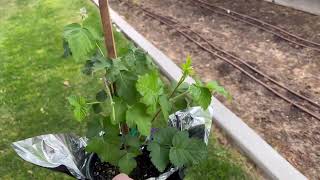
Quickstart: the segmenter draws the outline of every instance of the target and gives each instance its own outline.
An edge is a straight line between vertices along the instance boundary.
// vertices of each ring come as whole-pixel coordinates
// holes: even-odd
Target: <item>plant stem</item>
[[[183,75],[178,82],[176,86],[170,95],[169,98],[171,98],[174,94],[178,88],[184,81],[186,77],[184,74]]]
[[[186,77],[186,76],[184,73],[181,78],[179,80],[176,86],[172,92],[169,97],[169,100],[171,100],[173,95],[174,95],[177,90],[179,87],[184,81]],[[157,118],[161,111],[161,108],[158,109],[158,110],[152,119],[153,120],[150,122],[155,122],[153,121]]]
[[[86,103],[87,105],[100,104],[102,102],[89,102],[91,103]]]
[[[114,103],[111,93],[109,86],[105,77],[103,77],[103,79],[107,92],[107,94],[110,100],[110,102],[112,109],[112,118],[115,122],[115,112]]]
[[[98,42],[95,43],[103,57],[105,57],[105,56],[102,51],[100,47],[97,43]]]
[[[174,102],[176,100],[184,96],[189,92],[187,91],[184,92],[176,96],[171,98],[170,101]]]

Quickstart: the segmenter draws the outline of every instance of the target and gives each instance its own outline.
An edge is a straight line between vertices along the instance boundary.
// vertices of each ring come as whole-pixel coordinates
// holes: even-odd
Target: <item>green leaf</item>
[[[161,110],[163,114],[165,121],[166,119],[166,122],[169,117],[169,113],[171,112],[172,106],[172,105],[169,100],[167,96],[165,95],[161,95],[159,99],[159,102]]]
[[[126,121],[129,127],[134,127],[134,125],[137,125],[138,130],[142,135],[149,136],[150,134],[151,127],[151,123],[152,117],[146,113],[146,109],[145,105],[141,104],[142,103],[137,103],[128,109],[126,113]]]
[[[93,72],[96,72],[102,70],[109,69],[111,66],[111,61],[102,56],[100,53],[95,53],[97,54],[93,56],[88,60],[87,60],[82,70],[83,73],[87,75],[92,75]]]
[[[100,90],[96,95],[96,100],[100,102],[105,102],[107,100],[108,96],[105,90]]]
[[[189,90],[189,92],[193,98],[194,101],[198,104],[204,109],[207,109],[211,102],[211,97],[212,95],[210,91],[207,87],[202,86],[199,84],[194,84],[190,86],[188,92]]]
[[[116,45],[116,50],[118,57],[122,57],[126,54],[127,54],[129,50],[128,47],[130,43],[131,42],[127,40],[122,33],[117,31],[114,29],[113,28],[113,33]]]
[[[152,162],[159,171],[162,172],[165,170],[170,161],[169,160],[169,148],[160,146],[160,144],[152,142],[148,144],[148,150],[150,151],[150,155],[151,159]]]
[[[194,73],[194,69],[193,71],[191,56],[188,55],[186,59],[186,62],[183,64],[182,65],[183,74],[186,76],[192,76]]]
[[[63,50],[64,48],[63,58],[65,58],[72,55],[70,48],[67,41],[65,40],[63,40]]]
[[[92,108],[94,112],[94,113],[98,114],[102,112],[103,110],[100,104],[92,104]]]
[[[86,151],[88,152],[92,152],[97,153],[100,159],[106,162],[108,162],[112,164],[113,165],[117,166],[118,164],[119,159],[125,154],[125,151],[121,150],[120,149],[120,137],[112,137],[115,138],[119,138],[117,139],[113,139],[102,137],[95,137],[91,139],[90,139],[87,146],[86,147]]]
[[[73,23],[64,27],[63,37],[67,42],[74,58],[77,60],[83,60],[88,57],[90,53],[94,50],[95,46],[94,38],[88,29],[81,27],[81,25],[77,23]]]
[[[163,94],[164,88],[163,90],[164,85],[159,76],[158,72],[154,71],[152,71],[152,72],[139,77],[136,85],[138,92],[142,95],[141,102],[149,106],[151,106],[155,107],[158,101],[159,96],[162,94]]]
[[[122,57],[122,59],[126,64],[127,67],[131,69],[134,68],[136,62],[136,58],[134,53],[136,48],[134,47],[133,46],[126,55]]]
[[[135,57],[136,59],[135,63],[134,70],[138,75],[143,75],[151,71],[155,71],[156,70],[156,66],[154,65],[152,60],[151,59],[145,52],[140,49],[136,49],[134,52]]]
[[[107,74],[107,78],[110,82],[114,82],[118,79],[121,78],[122,72],[123,71],[129,71],[121,59],[117,58],[119,59],[115,59],[111,61],[112,63],[111,68],[108,69]]]
[[[119,127],[115,125],[112,125],[109,119],[105,119],[105,121],[103,121],[104,125],[104,130],[105,134],[101,137],[96,137],[89,139],[88,146],[87,144],[86,151],[89,152],[94,152],[98,154],[98,155],[103,161],[111,163],[113,165],[117,166],[118,164],[119,159],[126,153],[124,150],[120,150],[122,144],[121,137],[120,135],[119,137]]]
[[[103,41],[103,35],[101,23],[101,19],[99,15],[99,13],[91,12],[89,10],[88,15],[88,16],[83,22],[83,27],[84,27],[90,31],[93,36],[96,40]]]
[[[137,163],[135,159],[133,159],[137,156],[136,155],[132,153],[127,153],[119,160],[118,164],[120,171],[127,174],[131,174],[130,173],[137,165]]]
[[[141,143],[140,142],[138,137],[137,136],[133,136],[128,134],[128,135],[125,136],[125,143],[126,145],[131,147],[140,148]]]
[[[89,113],[89,109],[87,104],[85,98],[80,96],[71,96],[67,98],[70,104],[73,108],[73,112],[75,117],[77,121],[81,122],[82,121],[87,117]]]
[[[231,98],[231,95],[223,88],[225,87],[220,86],[217,81],[211,81],[207,83],[206,86],[211,92],[220,94],[229,99]]]
[[[177,167],[181,167],[185,165],[189,165],[198,163],[206,158],[207,152],[206,148],[206,144],[202,141],[198,139],[193,138],[189,138],[189,136],[188,132],[184,131],[180,131],[175,134],[172,141],[172,145],[173,145],[170,150],[169,157],[170,160],[172,164],[173,164]]]
[[[82,69],[82,73],[89,76],[90,74],[91,76],[93,72],[93,68],[94,62],[90,61],[92,60],[87,60],[84,65]]]
[[[111,66],[111,62],[110,58],[109,60],[100,55],[101,56],[96,56],[94,60],[92,61],[94,61],[93,68],[92,66],[93,71],[91,72],[97,72],[97,71],[109,69]]]
[[[149,56],[145,52],[138,48],[137,48],[133,45],[132,44],[130,48],[129,46],[129,51],[122,59],[130,70],[131,71],[138,75],[143,75],[151,71],[156,69],[156,68]]]
[[[163,172],[169,163],[169,151],[172,143],[172,139],[174,136],[178,131],[177,129],[169,127],[165,128],[158,129],[160,130],[154,134],[153,140],[149,143],[147,148],[150,152],[151,161],[157,168],[160,172]]]
[[[122,97],[129,105],[136,103],[138,93],[135,86],[137,78],[136,75],[133,74],[128,72],[122,72],[120,78],[117,79],[115,83],[116,84],[117,92],[118,96]]]
[[[118,97],[114,97],[113,99],[115,112],[115,120],[112,120],[112,124],[114,124],[114,125],[119,123],[125,121],[126,113],[127,109],[127,105],[124,100]]]
[[[90,139],[91,138],[97,136],[98,136],[98,135],[103,129],[103,128],[100,123],[99,120],[100,119],[93,119],[89,121],[88,120],[87,127],[86,137]]]
[[[161,128],[154,134],[153,138],[153,142],[156,142],[164,146],[170,146],[172,144],[172,140],[174,136],[178,131],[176,128],[171,127],[167,127],[165,128]]]
[[[135,154],[137,156],[141,154],[140,148],[142,144],[141,143],[139,139],[139,137],[130,135],[131,134],[127,134],[124,138],[124,144],[127,148],[126,147],[127,152],[129,152]]]

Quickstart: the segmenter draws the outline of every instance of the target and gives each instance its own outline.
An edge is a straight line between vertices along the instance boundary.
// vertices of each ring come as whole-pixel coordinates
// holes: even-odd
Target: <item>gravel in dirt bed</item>
[[[129,7],[118,0],[113,0],[110,5],[142,34],[178,64],[182,63],[188,54],[192,55],[196,71],[204,81],[217,80],[233,95],[233,102],[223,102],[258,133],[294,166],[311,179],[320,179],[320,122],[298,110],[277,97],[229,65],[198,48],[198,46],[190,42],[174,31],[156,21],[149,18],[136,8]],[[198,32],[220,47],[240,57],[263,72],[313,100],[320,102],[320,53],[306,48],[296,48],[295,46],[258,29],[230,19],[201,9],[193,4],[191,0],[139,0],[138,3],[159,14],[170,16],[188,25],[194,30]],[[211,0],[210,3],[252,16],[281,27],[295,34],[316,42],[320,43],[320,17],[257,0],[243,0],[233,1]],[[222,98],[218,97],[222,101],[226,101]]]

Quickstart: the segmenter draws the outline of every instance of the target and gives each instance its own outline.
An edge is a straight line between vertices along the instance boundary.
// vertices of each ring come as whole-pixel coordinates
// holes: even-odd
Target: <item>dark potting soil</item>
[[[137,165],[137,167],[131,172],[129,176],[135,180],[143,180],[147,179],[151,177],[157,177],[161,174],[157,169],[152,163],[149,156],[149,153],[145,148],[142,152],[142,154],[136,157]],[[98,161],[94,163],[93,172],[93,176],[95,180],[112,180],[113,177],[120,173],[118,167],[116,167],[108,163],[104,162],[98,162]],[[169,177],[168,180],[178,180],[180,179],[178,173],[174,173],[174,174]]]
[[[129,176],[134,179],[137,180],[143,180],[152,177],[156,177],[160,175],[160,173],[157,169],[152,163],[149,156],[149,152],[144,148],[141,155],[137,156],[136,159],[137,163],[137,167],[131,172]]]
[[[112,180],[113,177],[120,173],[119,169],[116,167],[108,163],[104,162],[98,162],[98,161],[94,163],[93,172],[93,178],[96,180]]]

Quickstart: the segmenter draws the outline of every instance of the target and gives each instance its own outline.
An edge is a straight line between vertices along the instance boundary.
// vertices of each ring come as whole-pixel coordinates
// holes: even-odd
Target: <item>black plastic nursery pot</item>
[[[116,167],[108,163],[103,162],[102,163],[97,154],[91,154],[88,159],[88,164],[86,167],[86,174],[88,179],[91,180],[112,180],[112,178],[120,173],[119,169]],[[148,151],[143,151],[143,154],[142,154],[137,157],[136,156],[137,164],[137,168],[134,169],[129,175],[129,177],[135,180],[144,180],[153,177],[157,177],[161,175],[162,173],[158,171],[154,165],[152,163],[149,157]],[[177,171],[171,175],[166,179],[168,180],[181,180],[180,176],[178,171]]]

